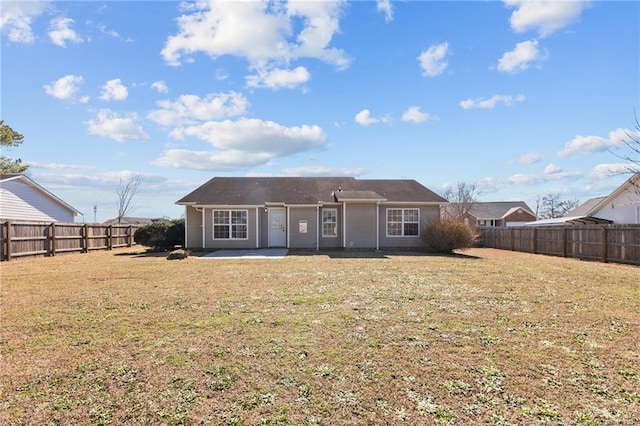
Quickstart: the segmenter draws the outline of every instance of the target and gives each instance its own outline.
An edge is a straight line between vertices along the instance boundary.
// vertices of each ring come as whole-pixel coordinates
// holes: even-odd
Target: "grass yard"
[[[402,254],[294,253],[281,260],[207,260],[194,258],[170,261],[161,256],[124,249],[1,263],[0,425],[93,424],[329,425],[470,424],[637,425],[640,421],[640,268],[487,249],[473,249],[460,256],[435,256]]]

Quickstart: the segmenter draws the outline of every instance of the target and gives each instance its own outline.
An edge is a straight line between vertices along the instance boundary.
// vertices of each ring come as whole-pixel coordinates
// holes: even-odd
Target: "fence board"
[[[0,260],[4,261],[19,257],[30,256],[54,256],[58,253],[85,252],[92,250],[101,250],[119,247],[128,247],[135,244],[133,237],[135,230],[140,226],[126,225],[107,225],[97,224],[25,222],[5,221],[0,224]]]
[[[601,261],[606,262],[626,263],[640,265],[640,225],[574,225],[568,226],[533,227],[481,227],[481,246],[509,250]]]

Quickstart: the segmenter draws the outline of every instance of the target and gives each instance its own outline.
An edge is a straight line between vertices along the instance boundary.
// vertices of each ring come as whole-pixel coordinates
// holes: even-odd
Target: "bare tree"
[[[640,120],[636,112],[634,115],[634,125],[635,131],[630,132],[626,131],[626,138],[623,140],[628,150],[622,155],[614,154],[626,162],[626,166],[623,173],[635,175],[640,173]],[[632,180],[636,193],[640,195],[640,178]]]
[[[469,184],[462,182],[458,182],[455,188],[449,188],[441,195],[451,203],[443,208],[442,214],[443,218],[463,221],[466,216],[477,201],[481,193],[476,187],[475,184]]]
[[[572,210],[574,210],[580,203],[580,199],[569,199],[565,200],[561,198],[560,194],[551,193],[541,197],[540,195],[536,200],[536,215],[541,219],[546,219],[562,217]]]
[[[127,180],[120,179],[120,182],[116,192],[117,197],[118,209],[117,223],[120,224],[123,217],[130,213],[134,209],[133,200],[137,194],[139,186],[142,181],[142,174],[140,173],[131,174]]]

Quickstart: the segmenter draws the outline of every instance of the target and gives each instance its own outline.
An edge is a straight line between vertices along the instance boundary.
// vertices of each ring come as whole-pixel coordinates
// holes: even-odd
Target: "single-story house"
[[[193,249],[246,249],[276,247],[313,249],[356,248],[376,249],[387,248],[414,248],[423,246],[420,234],[425,224],[439,219],[440,208],[446,200],[414,180],[368,180],[345,177],[215,177],[175,203],[185,207],[185,247]]]
[[[83,214],[53,194],[24,174],[8,174],[0,176],[0,219],[5,220],[51,222],[64,222],[69,223],[74,222],[75,217]]]
[[[463,219],[466,224],[487,227],[522,226],[525,223],[536,220],[536,216],[524,201],[499,201],[497,202],[474,202],[469,208]],[[443,217],[447,217],[448,211],[456,211],[456,204],[452,203],[443,209]]]
[[[640,224],[640,173],[636,173],[614,190],[608,195],[590,199],[580,205],[575,209],[563,216],[558,218],[548,219],[541,220],[524,224],[528,226],[585,225],[610,224]]]

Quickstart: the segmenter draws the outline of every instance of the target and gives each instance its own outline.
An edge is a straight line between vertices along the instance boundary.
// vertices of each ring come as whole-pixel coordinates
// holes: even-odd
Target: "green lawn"
[[[292,253],[283,260],[207,260],[195,258],[169,261],[161,256],[125,249],[1,263],[1,352],[0,424],[203,424],[222,425],[551,424],[582,425],[637,424],[640,416],[640,268],[478,248],[457,256],[363,253]]]

